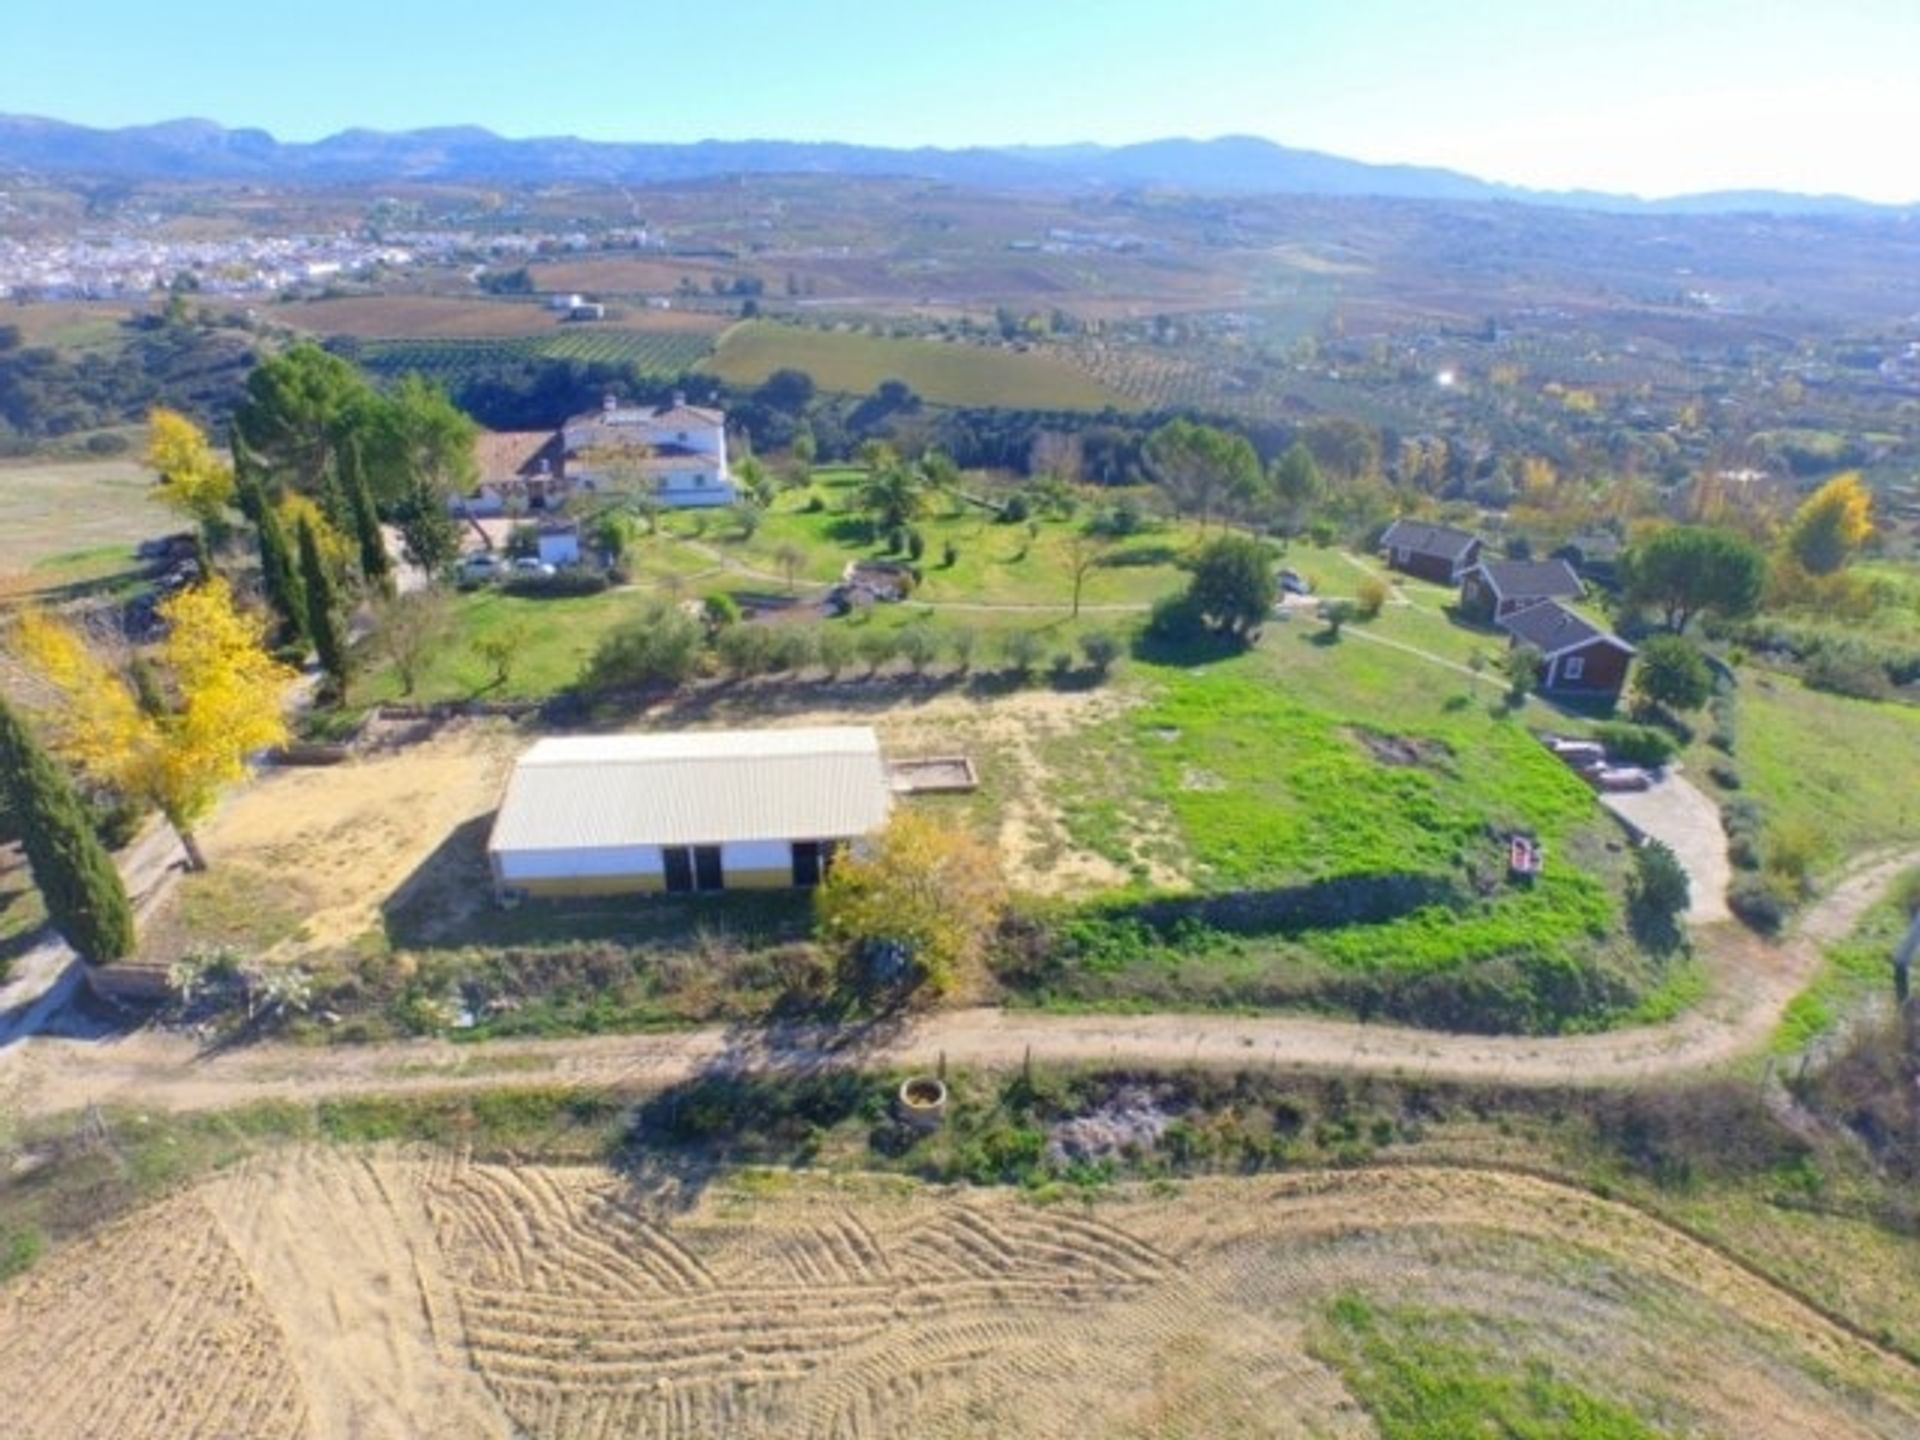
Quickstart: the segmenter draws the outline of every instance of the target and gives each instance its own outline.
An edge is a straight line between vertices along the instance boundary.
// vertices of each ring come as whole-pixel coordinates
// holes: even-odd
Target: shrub
[[[1689,877],[1670,848],[1659,841],[1648,841],[1635,851],[1635,873],[1630,883],[1630,901],[1636,930],[1644,939],[1668,945],[1679,938],[1677,920],[1691,902]]]
[[[740,607],[731,595],[725,592],[715,591],[702,598],[701,606],[703,618],[710,631],[718,631],[737,624],[741,618]]]
[[[965,673],[971,670],[978,643],[977,633],[969,628],[959,628],[946,633],[946,646],[954,664],[960,672]]]
[[[923,673],[938,657],[940,649],[939,639],[929,626],[923,623],[917,623],[903,628],[897,635],[897,649],[900,656],[905,660],[916,675]]]
[[[1676,710],[1695,710],[1706,703],[1712,691],[1712,676],[1704,657],[1694,645],[1677,635],[1654,635],[1641,644],[1635,665],[1633,685],[1636,695],[1648,705],[1663,705]]]
[[[924,536],[917,528],[908,527],[906,534],[906,553],[911,561],[918,562],[923,558],[926,546]]]
[[[1164,642],[1177,643],[1192,641],[1205,632],[1205,618],[1188,594],[1164,596],[1152,606],[1147,628],[1148,634],[1153,638]]]
[[[1015,494],[1006,501],[1000,511],[1000,521],[1007,523],[1026,523],[1031,517],[1031,505],[1026,496],[1021,494]]]
[[[1732,912],[1752,929],[1764,934],[1777,934],[1791,908],[1789,901],[1772,881],[1765,877],[1749,874],[1735,877],[1728,890],[1727,901]]]
[[[581,685],[590,691],[661,684],[678,685],[691,677],[697,665],[703,636],[701,627],[676,607],[655,603],[642,614],[620,624],[603,636],[582,672]]]
[[[888,536],[888,552],[896,554],[905,554],[909,552],[912,532],[907,525],[897,525],[890,530]]]
[[[1652,727],[1621,723],[1607,723],[1596,727],[1595,736],[1613,756],[1632,764],[1656,768],[1665,765],[1672,759],[1676,749],[1675,741],[1664,732]]]
[[[769,638],[767,655],[768,667],[775,672],[799,671],[814,663],[819,653],[819,638],[814,627],[796,624],[764,627]]]
[[[1803,669],[1803,678],[1810,688],[1862,699],[1885,699],[1891,689],[1884,663],[1866,647],[1854,641],[1824,641],[1808,658]]]
[[[829,624],[820,629],[816,646],[818,663],[830,678],[837,678],[855,658],[856,648],[854,637],[843,627]]]
[[[1277,594],[1271,553],[1266,545],[1245,536],[1224,536],[1210,542],[1197,557],[1187,597],[1212,630],[1244,640],[1254,634],[1271,611]]]
[[[577,568],[557,571],[552,575],[527,574],[511,576],[501,587],[504,593],[523,598],[562,598],[597,594],[609,589],[610,580],[606,575],[594,570]]]
[[[1521,644],[1511,648],[1502,662],[1508,682],[1507,698],[1509,703],[1517,706],[1525,700],[1540,680],[1544,663],[1544,659],[1539,649],[1531,644]]]
[[[1709,777],[1723,789],[1733,791],[1741,790],[1743,782],[1739,772],[1730,765],[1719,763],[1708,766]]]
[[[1105,677],[1122,653],[1122,645],[1118,638],[1109,631],[1090,631],[1080,638],[1080,648],[1089,665],[1097,675]]]
[[[870,674],[876,672],[893,659],[897,653],[896,633],[870,624],[859,632],[855,642],[858,655],[867,666]]]
[[[1377,577],[1369,576],[1361,581],[1357,589],[1355,613],[1360,620],[1371,620],[1377,617],[1387,601],[1389,594],[1387,585]]]
[[[1322,602],[1318,611],[1320,617],[1327,627],[1327,631],[1333,638],[1337,639],[1346,623],[1354,617],[1356,610],[1354,603],[1345,599],[1335,599]]]
[[[1822,848],[1820,836],[1807,826],[1778,823],[1768,828],[1764,859],[1765,871],[1785,894],[1797,901],[1809,892],[1812,873]]]
[[[714,649],[723,668],[734,676],[746,677],[761,674],[773,668],[773,634],[767,627],[758,625],[735,625],[721,629],[714,639]]]
[[[1000,655],[1007,669],[1021,680],[1029,678],[1041,659],[1044,648],[1040,635],[1031,630],[1016,628],[1003,632],[1000,641]]]
[[[959,557],[959,550],[954,540],[948,539],[943,542],[942,551],[942,564],[944,568],[951,569],[956,564]]]

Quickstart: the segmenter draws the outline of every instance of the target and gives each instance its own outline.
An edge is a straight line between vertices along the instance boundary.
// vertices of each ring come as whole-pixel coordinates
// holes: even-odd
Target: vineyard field
[[[696,366],[712,349],[710,337],[696,333],[579,328],[554,334],[501,338],[451,339],[408,339],[362,342],[355,357],[367,369],[385,378],[415,371],[442,382],[465,372],[519,362],[558,360],[632,366],[646,374],[675,375]]]

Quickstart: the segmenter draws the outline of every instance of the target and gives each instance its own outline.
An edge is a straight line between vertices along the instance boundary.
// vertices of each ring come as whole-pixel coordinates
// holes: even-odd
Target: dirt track
[[[0,1101],[28,1114],[61,1111],[92,1103],[123,1103],[177,1110],[220,1108],[253,1100],[542,1083],[643,1088],[673,1084],[709,1068],[803,1069],[832,1064],[1012,1066],[1026,1059],[1155,1067],[1188,1065],[1381,1074],[1536,1085],[1600,1085],[1706,1069],[1757,1047],[1774,1028],[1787,1002],[1809,981],[1824,947],[1847,933],[1895,877],[1920,860],[1913,851],[1863,861],[1806,913],[1792,938],[1767,945],[1728,925],[1698,936],[1712,976],[1707,1000],[1673,1023],[1592,1035],[1552,1038],[1466,1036],[1289,1016],[1255,1018],[1205,1015],[1063,1016],[979,1009],[935,1013],[888,1032],[858,1036],[810,1027],[738,1034],[715,1028],[669,1034],[462,1045],[433,1041],[322,1049],[265,1043],[204,1056],[190,1039],[152,1031],[99,1042],[37,1037],[0,1051]]]
[[[871,1178],[791,1174],[764,1184],[721,1184],[672,1201],[603,1169],[480,1164],[448,1153],[295,1152],[213,1179],[58,1256],[0,1295],[0,1409],[22,1440],[236,1435],[334,1440],[740,1436],[1368,1436],[1374,1429],[1309,1339],[1332,1297],[1355,1292],[1444,1310],[1499,1352],[1549,1355],[1556,1370],[1695,1432],[1765,1440],[1910,1436],[1920,1424],[1920,1372],[1835,1327],[1791,1296],[1635,1210],[1541,1179],[1468,1169],[1362,1170],[1120,1188],[1096,1205],[1035,1206],[1013,1191],[956,1192]]]

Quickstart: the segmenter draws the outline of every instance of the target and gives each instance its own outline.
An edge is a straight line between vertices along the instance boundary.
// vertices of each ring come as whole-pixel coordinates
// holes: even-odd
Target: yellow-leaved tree
[[[1794,561],[1809,574],[1819,576],[1830,575],[1842,569],[1873,534],[1872,495],[1858,472],[1844,472],[1825,483],[1797,509],[1786,533],[1786,549]]]
[[[1007,889],[995,852],[967,831],[903,809],[855,853],[837,860],[816,894],[816,920],[821,938],[841,950],[843,969],[857,990],[903,992],[919,986],[932,996],[948,993],[972,981],[1007,907]]]
[[[38,608],[22,613],[10,646],[43,697],[42,712],[50,745],[84,774],[160,811],[177,833],[193,869],[207,865],[194,833],[225,784],[242,776],[248,753],[287,740],[283,701],[294,674],[267,654],[258,621],[235,606],[228,583],[217,577],[176,594],[159,607],[166,634],[156,651],[158,679],[145,687],[63,621]]]
[[[145,463],[160,475],[156,497],[199,527],[210,545],[218,539],[225,524],[225,511],[236,499],[235,478],[231,466],[211,448],[203,431],[188,416],[160,406],[150,412]]]

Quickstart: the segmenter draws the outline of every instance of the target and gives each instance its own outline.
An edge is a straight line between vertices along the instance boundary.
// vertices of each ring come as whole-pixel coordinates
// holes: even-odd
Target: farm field
[[[1132,408],[1133,402],[1069,361],[1052,356],[971,345],[817,330],[763,321],[745,322],[726,332],[707,368],[733,385],[758,385],[782,367],[807,371],[824,390],[865,395],[886,380],[902,380],[927,402],[956,406],[1001,406],[1026,409],[1092,410]]]
[[[22,1440],[236,1434],[291,1440],[359,1435],[564,1440],[587,1436],[1152,1436],[1459,1435],[1413,1425],[1427,1407],[1452,1403],[1506,1418],[1518,1433],[1626,1437],[1682,1433],[1755,1440],[1908,1436],[1920,1420],[1920,1383],[1910,1365],[1853,1338],[1766,1281],[1633,1209],[1548,1181],[1467,1169],[1348,1170],[1112,1188],[1097,1203],[1037,1205],[1014,1190],[956,1191],[890,1178],[799,1172],[726,1172],[691,1190],[656,1189],[596,1166],[520,1165],[378,1148],[287,1151],[246,1163],[67,1248],[0,1293],[0,1397]]]
[[[108,460],[0,462],[0,503],[6,507],[7,522],[0,526],[0,572],[10,590],[45,590],[133,570],[133,547],[140,541],[182,529],[176,516],[152,500],[152,476],[131,459]]]
[[[609,325],[556,327],[550,331],[499,338],[417,338],[362,341],[355,358],[362,367],[384,379],[415,371],[443,385],[455,383],[462,374],[475,369],[516,361],[559,360],[632,366],[639,373],[661,377],[677,375],[697,365],[711,350],[711,332],[695,329],[632,329]]]
[[[551,310],[543,298],[514,299],[393,294],[337,297],[277,304],[265,312],[270,319],[319,336],[348,335],[364,340],[497,338],[527,335],[572,335],[608,328],[646,332],[711,334],[724,326],[721,318],[692,311],[640,310],[623,315],[617,326],[568,322]]]

